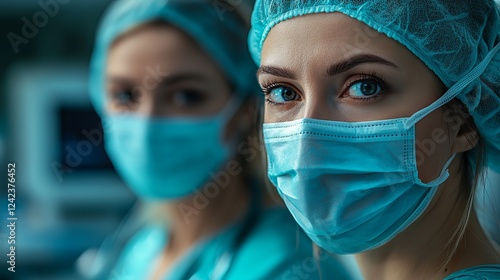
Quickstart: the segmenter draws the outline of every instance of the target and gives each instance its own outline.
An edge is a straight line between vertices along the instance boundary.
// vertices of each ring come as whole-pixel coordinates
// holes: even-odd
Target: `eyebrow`
[[[293,71],[283,68],[271,66],[261,66],[257,71],[257,76],[264,74],[270,74],[272,75],[290,79],[295,79],[296,77],[295,73]]]
[[[208,81],[206,77],[200,74],[194,73],[180,73],[182,74],[169,75],[165,77],[159,77],[160,80],[156,86],[157,88],[164,87],[178,83],[186,81],[199,81],[203,82]],[[141,85],[142,81],[138,84],[132,80],[124,77],[116,76],[108,76],[106,81],[124,85],[128,87],[132,87],[137,85]],[[156,83],[155,77],[148,75],[150,80],[153,79]]]
[[[395,64],[378,56],[370,54],[360,54],[340,62],[331,66],[327,70],[327,74],[330,76],[334,76],[341,73],[345,72],[357,66],[357,65],[371,63],[376,63],[394,67],[399,68]]]
[[[360,54],[349,58],[345,60],[330,66],[326,72],[329,76],[334,76],[341,73],[345,72],[361,64],[376,63],[398,68],[395,64],[378,56],[370,54]],[[261,66],[257,72],[257,76],[264,74],[270,74],[272,75],[290,79],[296,79],[296,74],[292,71],[288,69],[278,67],[270,66]]]

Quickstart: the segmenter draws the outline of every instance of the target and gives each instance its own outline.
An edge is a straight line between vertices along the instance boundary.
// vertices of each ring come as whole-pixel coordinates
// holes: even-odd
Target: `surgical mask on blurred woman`
[[[214,170],[218,170],[231,156],[230,151],[235,150],[228,147],[229,143],[224,143],[223,136],[226,126],[238,108],[237,97],[232,97],[223,110],[212,117],[198,117],[152,118],[140,116],[133,114],[122,114],[112,115],[107,118],[106,141],[106,149],[119,173],[124,177],[136,194],[143,198],[158,199],[172,199],[186,196],[193,193],[196,189],[200,188]]]

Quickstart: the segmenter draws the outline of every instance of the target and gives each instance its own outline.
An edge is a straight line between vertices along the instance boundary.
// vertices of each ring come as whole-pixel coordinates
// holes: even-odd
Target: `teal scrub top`
[[[489,265],[485,265],[477,266],[461,270],[454,273],[445,278],[444,280],[495,280],[500,279],[500,264],[493,264]]]
[[[322,252],[316,259],[313,254],[313,246],[311,240],[303,233],[284,207],[265,208],[249,233],[233,252],[229,249],[232,242],[241,230],[243,225],[241,221],[235,223],[222,230],[217,234],[200,241],[195,245],[179,260],[172,267],[163,278],[169,280],[192,279],[218,279],[221,275],[225,275],[223,279],[232,280],[247,280],[284,279],[293,280],[306,279],[310,280],[323,279],[357,279],[355,264],[348,259],[343,258]],[[125,247],[111,275],[117,279],[143,279],[150,275],[152,267],[157,257],[168,242],[168,233],[164,227],[156,226],[150,226],[144,228],[131,238]],[[231,261],[224,257],[228,251],[233,256]]]
[[[484,186],[478,187],[477,189],[475,205],[478,218],[486,233],[492,241],[498,246],[500,246],[500,188],[498,187],[500,184],[500,173],[496,172],[489,168],[486,173],[486,177],[484,182]]]

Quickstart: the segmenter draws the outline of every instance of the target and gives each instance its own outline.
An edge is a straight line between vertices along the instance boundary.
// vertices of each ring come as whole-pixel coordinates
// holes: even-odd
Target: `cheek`
[[[295,120],[301,118],[294,114],[293,115],[293,110],[289,109],[281,108],[286,106],[282,105],[278,106],[274,105],[266,105],[264,111],[264,123],[276,123],[290,121]]]
[[[419,177],[425,184],[437,178],[440,174],[444,165],[451,156],[451,149],[452,147],[449,132],[449,125],[444,119],[442,110],[436,110],[427,116],[416,124],[416,139],[415,143],[416,159],[419,175]]]
[[[109,100],[108,96],[107,98],[106,96],[104,102],[105,110],[105,112],[108,114],[114,113],[116,111],[114,107]]]
[[[264,123],[267,123],[271,122],[270,118],[269,117],[269,110],[266,108],[265,107],[263,115],[263,119]]]
[[[264,109],[264,123],[271,123],[284,122],[296,120],[304,118],[329,119],[331,118],[323,118],[316,115],[308,115],[306,111],[308,106],[306,106],[304,101],[299,101],[295,102],[290,102],[279,105],[268,104],[266,103]],[[316,112],[319,110],[317,108]]]

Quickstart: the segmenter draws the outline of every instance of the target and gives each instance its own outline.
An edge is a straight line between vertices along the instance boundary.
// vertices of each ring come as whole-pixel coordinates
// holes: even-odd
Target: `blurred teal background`
[[[135,199],[113,170],[102,148],[102,131],[99,119],[91,107],[87,91],[88,63],[92,50],[95,29],[103,12],[111,0],[1,0],[0,5],[0,77],[0,165],[0,186],[0,279],[81,279],[76,272],[78,259],[88,248],[97,248],[105,237],[113,233]],[[8,272],[9,237],[11,233],[6,226],[9,222],[7,187],[7,167],[8,163],[15,163],[15,215],[16,219],[15,244],[16,273]],[[80,260],[80,270],[85,270],[85,263]]]

